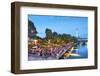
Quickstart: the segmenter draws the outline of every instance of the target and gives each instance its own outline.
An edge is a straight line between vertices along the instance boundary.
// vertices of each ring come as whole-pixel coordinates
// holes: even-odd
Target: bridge
[[[78,38],[78,43],[81,45],[87,45],[88,39],[86,38]]]
[[[71,42],[71,43],[66,44],[66,46],[61,49],[57,54],[56,52],[56,58],[58,59],[62,57],[65,53],[70,51],[70,50],[74,45],[75,44]],[[86,38],[78,38],[78,42],[80,46],[82,46],[87,45],[88,39]]]

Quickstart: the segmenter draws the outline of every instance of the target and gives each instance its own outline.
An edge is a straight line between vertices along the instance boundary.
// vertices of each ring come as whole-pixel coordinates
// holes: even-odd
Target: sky
[[[84,17],[72,16],[57,16],[43,15],[28,15],[28,19],[32,21],[34,24],[38,33],[37,35],[41,37],[45,37],[45,29],[48,28],[52,30],[52,32],[56,32],[62,34],[64,33],[69,34],[73,36],[84,38],[87,38],[88,36],[88,17]]]

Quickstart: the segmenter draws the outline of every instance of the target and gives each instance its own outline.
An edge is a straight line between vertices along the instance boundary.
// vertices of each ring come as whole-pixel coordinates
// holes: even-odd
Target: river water
[[[78,56],[71,56],[67,59],[77,59],[82,58],[80,59],[84,58],[88,58],[88,51],[87,46],[79,46],[75,49],[77,50],[74,50],[74,53],[80,55]]]

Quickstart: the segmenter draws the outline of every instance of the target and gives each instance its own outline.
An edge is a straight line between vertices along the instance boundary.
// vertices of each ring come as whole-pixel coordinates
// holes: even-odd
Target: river
[[[80,55],[78,56],[71,56],[67,59],[77,59],[82,58],[80,59],[84,58],[88,58],[88,51],[87,46],[79,46],[75,49],[77,50],[74,50],[74,53]]]

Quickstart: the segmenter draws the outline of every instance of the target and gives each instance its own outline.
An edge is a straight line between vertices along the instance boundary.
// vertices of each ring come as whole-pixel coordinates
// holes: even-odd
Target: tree
[[[31,20],[28,20],[28,36],[31,38],[35,36],[36,36],[37,32],[36,28],[34,24]]]
[[[52,30],[47,28],[46,29],[45,31],[46,35],[47,40],[48,39],[52,39],[53,35],[52,37]]]
[[[53,32],[53,34],[52,34],[55,39],[58,35],[58,33],[57,32]]]

